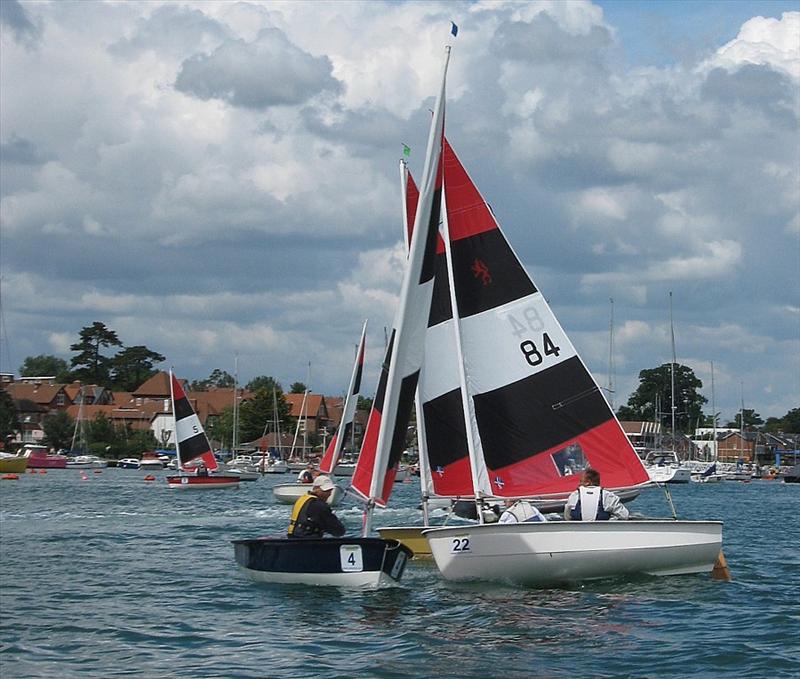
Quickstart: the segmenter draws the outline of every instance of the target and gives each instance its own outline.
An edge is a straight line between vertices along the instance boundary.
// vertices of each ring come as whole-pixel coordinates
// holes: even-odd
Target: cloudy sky
[[[716,405],[729,420],[742,403],[768,418],[800,406],[800,13],[797,2],[275,2],[22,2],[3,0],[0,71],[2,345],[0,370],[16,372],[26,356],[52,354],[68,359],[81,328],[98,320],[116,331],[126,346],[143,344],[163,354],[183,378],[204,378],[216,367],[233,373],[236,354],[241,381],[267,373],[287,386],[297,379],[328,395],[345,391],[362,319],[370,322],[365,393],[373,394],[385,335],[393,317],[403,265],[397,161],[408,143],[412,173],[419,175],[444,44],[454,44],[448,80],[447,134],[522,260],[599,382],[608,384],[611,297],[614,301],[614,403],[625,402],[638,383],[638,372],[671,360],[668,292],[672,291],[677,360],[694,368],[711,400],[710,367],[714,363]],[[450,19],[459,25],[458,38],[449,38]]]

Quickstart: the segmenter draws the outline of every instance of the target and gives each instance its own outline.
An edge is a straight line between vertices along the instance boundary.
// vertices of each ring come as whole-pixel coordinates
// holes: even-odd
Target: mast
[[[279,460],[283,460],[282,447],[282,440],[280,426],[280,422],[277,399],[277,392],[276,387],[273,383],[273,419],[274,417],[273,431],[276,441],[276,446],[278,453]]]
[[[615,374],[614,355],[614,302],[613,298],[610,298],[610,312],[609,335],[608,385],[607,389],[609,396],[609,401],[612,411],[614,410],[614,378]]]
[[[675,365],[676,361],[675,342],[673,320],[672,291],[669,291],[669,298],[670,329],[671,339],[671,351],[672,351],[670,368],[671,384],[671,409],[672,451],[677,457],[676,448],[676,416],[675,393]]]
[[[713,458],[716,463],[718,457],[717,452],[717,416],[715,406],[715,393],[714,370],[714,365],[712,360],[711,365],[711,385],[712,407],[712,420],[713,442]]]
[[[180,443],[177,428],[177,418],[173,380],[173,371],[171,367],[169,372],[170,392],[170,396],[173,418],[173,428],[175,436],[176,458],[176,467],[179,475],[183,475],[184,472],[180,452]]]
[[[238,354],[235,355],[234,378],[233,403],[233,420],[232,443],[232,452],[235,457],[236,451],[238,445],[239,415],[238,381]]]

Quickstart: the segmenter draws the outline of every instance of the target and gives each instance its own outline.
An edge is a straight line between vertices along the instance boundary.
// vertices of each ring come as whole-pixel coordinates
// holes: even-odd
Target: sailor
[[[541,512],[534,505],[527,501],[521,499],[519,500],[506,500],[505,505],[506,508],[498,519],[498,523],[544,522],[547,520]]]
[[[288,538],[321,538],[326,532],[338,538],[345,534],[345,527],[332,511],[328,501],[335,487],[330,478],[324,475],[320,475],[314,481],[311,490],[296,501],[293,508],[287,534]]]
[[[582,474],[579,488],[570,495],[565,506],[564,515],[565,520],[579,520],[586,521],[628,519],[629,513],[627,509],[616,494],[600,487],[600,473],[593,469],[587,467]]]
[[[313,466],[310,464],[299,473],[297,480],[300,483],[312,483],[314,480]]]

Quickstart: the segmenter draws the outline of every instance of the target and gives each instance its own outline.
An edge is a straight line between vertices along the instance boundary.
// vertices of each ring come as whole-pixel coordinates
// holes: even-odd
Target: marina
[[[262,677],[353,676],[353,668],[370,662],[369,676],[404,677],[439,676],[479,677],[502,676],[680,676],[793,677],[800,671],[796,642],[800,630],[796,590],[800,528],[796,519],[800,486],[775,480],[746,483],[684,484],[670,491],[681,519],[711,518],[725,522],[724,548],[733,581],[718,582],[705,575],[613,579],[545,589],[513,587],[492,583],[447,583],[431,562],[410,561],[398,587],[368,590],[253,583],[238,571],[231,541],[285,534],[290,508],[273,500],[271,486],[281,478],[269,476],[225,493],[173,493],[166,488],[166,471],[155,471],[156,480],[147,484],[142,471],[111,468],[84,481],[79,470],[57,470],[45,475],[27,474],[0,484],[0,525],[3,567],[0,665],[4,679],[58,675],[62,677],[172,676],[177,662],[183,677]],[[399,484],[389,508],[377,511],[375,521],[389,526],[419,523],[419,489],[413,484]],[[628,505],[633,513],[663,515],[663,492],[650,488]],[[363,505],[347,496],[336,511],[352,536],[360,531]]]

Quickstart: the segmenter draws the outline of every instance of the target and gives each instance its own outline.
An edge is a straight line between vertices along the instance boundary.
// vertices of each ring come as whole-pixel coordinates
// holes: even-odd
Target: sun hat
[[[319,488],[324,491],[333,490],[335,486],[329,477],[324,475],[320,475],[314,480],[313,487],[315,488]]]

